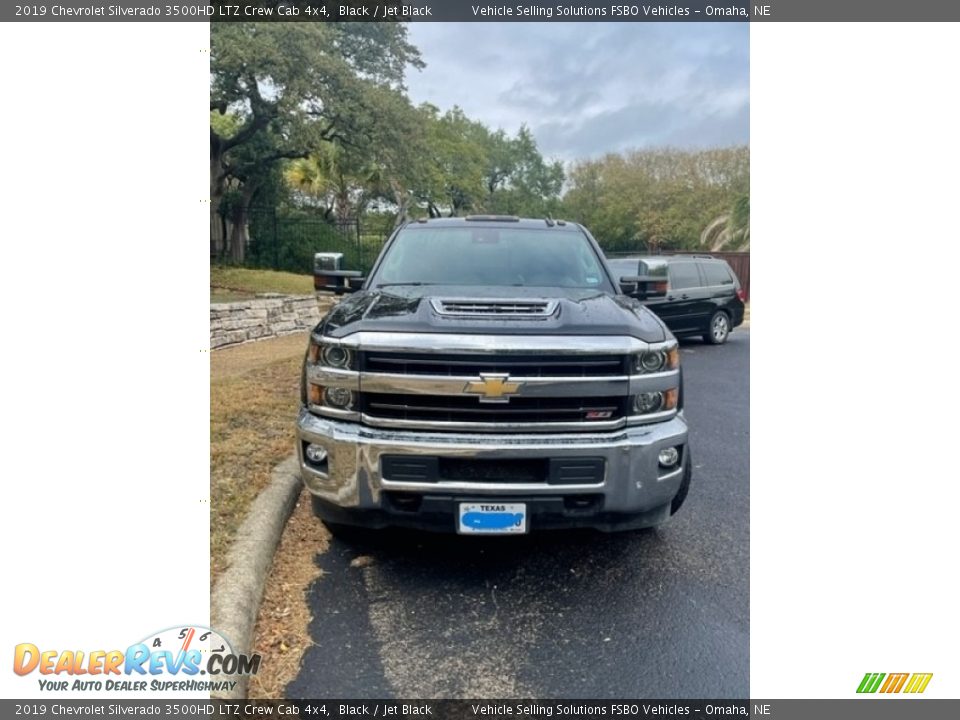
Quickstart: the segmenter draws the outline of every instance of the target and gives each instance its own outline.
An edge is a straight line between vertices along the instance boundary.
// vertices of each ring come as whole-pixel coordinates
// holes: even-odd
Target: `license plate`
[[[458,532],[462,534],[522,534],[527,532],[527,524],[526,505],[522,503],[491,503],[463,503],[459,504]]]

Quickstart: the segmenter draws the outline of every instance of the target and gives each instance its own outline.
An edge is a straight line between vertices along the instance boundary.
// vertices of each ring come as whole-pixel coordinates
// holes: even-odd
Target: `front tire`
[[[371,540],[376,532],[367,528],[322,520],[321,521],[332,537],[347,544],[362,544]]]
[[[361,543],[369,539],[374,531],[364,527],[328,520],[323,503],[318,497],[311,495],[312,507],[314,515],[321,521],[333,538],[352,544]]]
[[[711,316],[707,331],[703,336],[704,341],[709,344],[716,345],[724,344],[728,339],[731,329],[731,323],[730,318],[724,311],[717,311]]]

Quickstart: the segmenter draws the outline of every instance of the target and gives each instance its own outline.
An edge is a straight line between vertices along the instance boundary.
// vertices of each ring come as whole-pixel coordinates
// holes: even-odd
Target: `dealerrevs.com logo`
[[[915,694],[923,693],[933,676],[933,673],[871,673],[867,672],[864,676],[855,692],[871,694],[873,693],[892,694],[898,693]]]
[[[122,650],[70,650],[42,649],[31,643],[19,643],[14,650],[13,670],[17,675],[28,676],[37,672],[40,690],[48,691],[192,691],[211,692],[232,690],[238,684],[228,676],[255,674],[259,669],[261,655],[236,654],[226,639],[214,630],[201,626],[190,625],[170,628],[152,634]]]

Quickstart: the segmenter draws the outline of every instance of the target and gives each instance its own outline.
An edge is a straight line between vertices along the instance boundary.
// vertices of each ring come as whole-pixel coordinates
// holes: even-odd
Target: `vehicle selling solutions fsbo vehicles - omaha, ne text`
[[[591,527],[609,531],[658,525],[679,509],[688,492],[692,468],[683,403],[678,343],[662,321],[619,287],[592,235],[579,224],[498,216],[418,220],[404,225],[388,239],[368,278],[339,268],[339,254],[318,253],[314,278],[318,289],[352,294],[337,304],[313,330],[303,368],[302,405],[297,424],[300,468],[316,512],[335,533],[351,526],[400,526],[468,534],[510,534],[550,528]]]

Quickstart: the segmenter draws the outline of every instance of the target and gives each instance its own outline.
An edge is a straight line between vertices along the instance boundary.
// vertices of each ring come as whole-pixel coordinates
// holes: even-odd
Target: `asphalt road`
[[[309,630],[316,644],[306,653],[300,674],[286,689],[290,698],[747,698],[749,692],[749,331],[737,330],[725,346],[712,347],[692,339],[681,346],[686,385],[686,414],[690,423],[695,471],[689,498],[680,512],[658,530],[612,535],[586,531],[484,539],[416,534],[392,534],[368,544],[350,545],[336,540],[317,560],[324,573],[308,592],[314,618]]]

